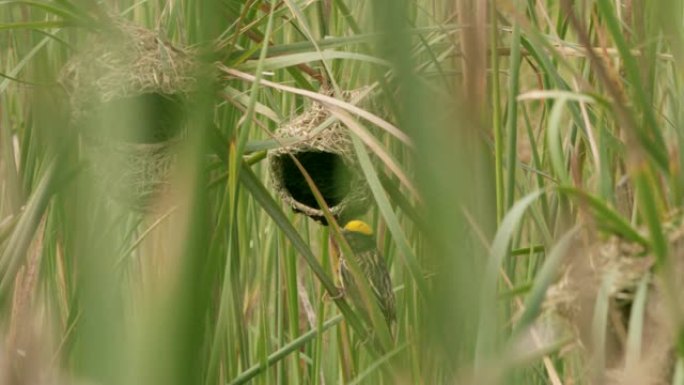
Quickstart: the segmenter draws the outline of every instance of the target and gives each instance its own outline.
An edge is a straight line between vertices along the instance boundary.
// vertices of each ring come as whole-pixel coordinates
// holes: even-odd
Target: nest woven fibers
[[[81,51],[67,63],[62,72],[61,81],[70,96],[72,119],[78,121],[81,116],[88,115],[102,105],[114,101],[138,95],[155,94],[166,96],[183,95],[193,91],[196,85],[196,75],[197,64],[191,52],[171,44],[154,31],[123,21],[116,21],[112,26],[97,33],[86,43]]]
[[[170,171],[174,163],[173,144],[177,142],[182,133],[187,95],[195,89],[197,64],[191,51],[173,45],[155,32],[123,21],[115,21],[110,28],[104,28],[93,36],[65,66],[60,79],[69,96],[71,123],[77,127],[84,138],[84,153],[91,162],[94,176],[100,186],[112,197],[138,209],[147,209],[152,196],[167,189]]]
[[[297,160],[308,173],[330,209],[332,215],[339,221],[344,222],[368,211],[371,201],[369,188],[359,167],[347,127],[336,121],[324,128],[321,127],[331,116],[328,110],[319,102],[312,102],[311,106],[302,113],[276,131],[276,137],[281,139],[302,138],[301,140],[280,147],[270,151],[268,157],[273,186],[283,201],[292,207],[295,212],[302,213],[326,225],[327,221],[310,187],[293,158]],[[347,100],[352,100],[361,90],[344,92],[343,96]]]
[[[655,258],[644,250],[642,246],[614,236],[606,240],[592,240],[587,231],[576,238],[576,247],[566,256],[560,280],[546,292],[545,309],[561,321],[558,326],[569,331],[576,339],[574,345],[587,362],[595,362],[596,354],[603,354],[601,361],[605,366],[605,378],[591,382],[612,385],[623,384],[655,385],[670,384],[675,362],[678,327],[672,322],[673,306],[684,309],[684,300],[678,297],[674,303],[668,295],[668,290],[674,290],[675,294],[684,292],[684,282],[680,280],[666,284],[663,277],[681,277],[684,272],[684,215],[675,212],[663,225],[669,240],[669,272],[654,274]],[[630,361],[628,335],[640,331],[639,360]],[[602,318],[606,320],[602,348],[597,351],[596,321]],[[639,290],[643,290],[639,314],[638,318],[632,318],[632,309],[636,306]],[[605,303],[608,307],[601,311],[600,303]],[[633,326],[633,319],[638,319]]]

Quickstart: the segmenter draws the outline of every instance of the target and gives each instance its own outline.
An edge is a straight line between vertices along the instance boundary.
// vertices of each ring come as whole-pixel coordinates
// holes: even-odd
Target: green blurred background
[[[673,333],[664,383],[684,384],[681,296],[676,284],[678,254],[667,225],[684,198],[684,153],[683,40],[684,2],[677,0],[313,0],[136,0],[0,1],[0,382],[10,384],[565,384],[640,383],[610,373],[628,373],[628,365],[607,359],[611,298],[594,293],[590,347],[557,322],[546,303],[551,285],[563,272],[561,260],[616,238],[640,247],[636,257],[654,259],[653,275],[663,280]],[[292,211],[271,188],[266,153],[283,145],[273,133],[310,108],[320,92],[333,97],[321,104],[352,133],[353,155],[371,191],[372,208],[362,218],[372,226],[394,282],[398,321],[395,338],[374,344],[374,326],[363,324],[344,298],[336,298],[331,243],[340,233]],[[133,48],[109,40],[122,25],[142,26],[159,74],[135,73],[124,65]],[[65,74],[74,62],[89,76],[80,88],[94,87],[96,95],[124,90],[134,96],[103,102],[85,93],[77,106]],[[630,303],[626,355],[639,358],[649,306]],[[357,111],[342,92],[364,87],[370,90]],[[121,71],[132,83],[107,83],[99,71]],[[146,89],[145,80],[170,86],[163,92]],[[175,67],[175,57],[188,58],[188,67]],[[75,115],[92,108],[87,120]]]

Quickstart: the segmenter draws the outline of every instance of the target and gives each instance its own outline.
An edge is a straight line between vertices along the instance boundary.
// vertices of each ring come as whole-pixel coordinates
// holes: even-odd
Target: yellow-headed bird
[[[369,225],[359,220],[351,220],[344,226],[342,233],[354,253],[355,261],[362,271],[372,291],[387,322],[389,328],[391,331],[396,320],[395,301],[390,275],[383,257],[377,248],[373,232]],[[365,313],[365,308],[357,297],[358,291],[353,275],[344,258],[339,258],[339,271],[340,279],[345,291],[349,295],[352,302]]]

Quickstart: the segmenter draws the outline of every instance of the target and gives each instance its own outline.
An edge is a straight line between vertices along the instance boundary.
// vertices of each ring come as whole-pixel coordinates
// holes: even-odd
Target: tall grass
[[[614,381],[610,353],[612,296],[609,276],[592,295],[589,341],[561,327],[546,301],[569,259],[616,238],[639,247],[639,255],[656,260],[653,274],[662,284],[674,339],[668,383],[683,383],[681,329],[683,319],[676,261],[682,258],[668,229],[684,197],[684,145],[682,1],[568,1],[385,0],[253,1],[232,0],[116,1],[18,1],[0,1],[0,332],[0,381],[6,383],[197,384],[557,384],[639,383]],[[199,62],[194,74],[197,86],[187,100],[169,188],[148,211],[136,211],[102,187],[105,176],[93,171],[82,129],[71,124],[68,97],[59,80],[65,64],[116,19],[123,19],[154,31],[177,46],[187,48]],[[397,301],[398,326],[394,338],[365,322],[337,289],[330,239],[339,239],[339,226],[324,227],[280,203],[269,182],[266,152],[283,144],[273,137],[275,130],[307,109],[317,99],[352,132],[355,155],[372,194],[373,208],[363,218],[371,224],[391,272]],[[649,317],[648,287],[654,287],[647,275],[638,286],[625,335],[628,367],[648,359],[643,328]],[[370,86],[370,94],[355,107],[340,92]],[[135,113],[124,105],[113,116]],[[318,94],[325,87],[333,98]]]

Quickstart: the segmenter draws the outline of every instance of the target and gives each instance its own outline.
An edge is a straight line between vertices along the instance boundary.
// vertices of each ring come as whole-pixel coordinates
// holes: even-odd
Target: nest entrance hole
[[[353,172],[349,166],[345,163],[341,155],[330,152],[320,151],[306,151],[293,154],[310,176],[329,207],[336,207],[352,191],[351,183]],[[320,208],[304,176],[291,157],[285,154],[279,156],[282,167],[282,175],[285,189],[289,192],[293,199],[302,204],[316,209]]]
[[[182,99],[177,95],[151,92],[137,95],[119,98],[102,103],[91,112],[85,123],[88,129],[97,132],[101,138],[112,139],[123,142],[147,144],[165,142],[177,136],[181,129],[184,116]]]

